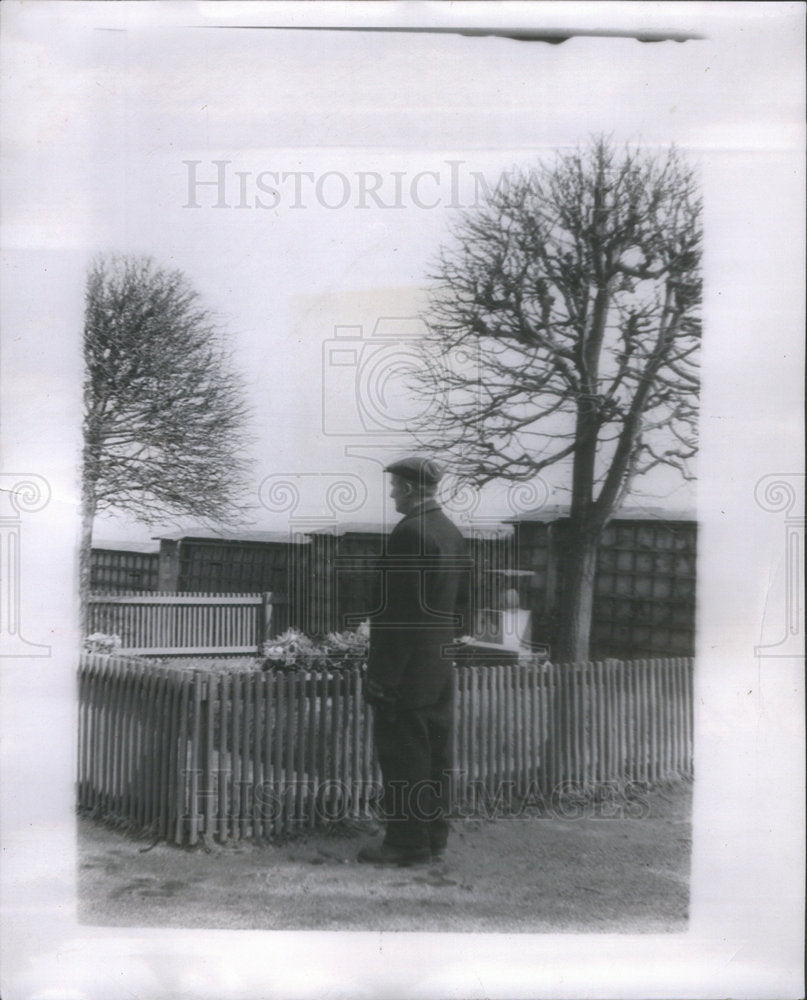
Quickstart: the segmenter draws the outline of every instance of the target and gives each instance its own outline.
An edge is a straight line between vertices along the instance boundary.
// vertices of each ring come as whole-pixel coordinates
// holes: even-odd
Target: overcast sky
[[[71,280],[81,280],[87,261],[100,250],[142,253],[185,272],[219,320],[247,379],[257,439],[253,493],[267,476],[347,473],[365,479],[368,499],[355,518],[379,518],[384,487],[376,464],[345,454],[357,438],[323,422],[322,399],[340,391],[323,354],[336,326],[353,326],[371,340],[376,318],[416,315],[429,268],[452,215],[480,199],[507,170],[604,133],[653,148],[676,144],[701,168],[730,151],[740,155],[770,136],[782,142],[780,86],[739,44],[717,47],[709,39],[646,44],[630,38],[573,38],[559,45],[491,37],[264,30],[191,25],[193,5],[119,13],[87,3],[62,27],[55,47],[41,6],[27,12],[18,86],[36,86],[44,66],[59,83],[25,121],[14,122],[24,169],[13,175],[7,231],[22,248],[36,244],[72,252]],[[642,485],[639,503],[694,508],[696,495],[674,475],[662,474]],[[144,539],[155,533],[122,519],[99,519],[96,536]],[[400,434],[372,438],[377,459],[406,447]],[[511,514],[500,490],[487,490],[478,510]],[[254,527],[284,527],[286,513],[258,508]],[[303,501],[314,511],[324,479],[306,479]],[[333,409],[346,412],[357,404],[346,396]],[[546,477],[550,490],[564,478],[550,470]],[[697,17],[678,26],[696,34]],[[729,16],[712,20],[731,31]]]

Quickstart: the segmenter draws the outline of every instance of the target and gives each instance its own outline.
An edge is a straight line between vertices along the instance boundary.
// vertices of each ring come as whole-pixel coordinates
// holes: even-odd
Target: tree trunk
[[[569,549],[567,558],[563,560],[564,574],[559,629],[553,659],[557,662],[579,662],[588,660],[592,619],[595,578],[599,538],[569,524]]]
[[[82,638],[87,638],[89,623],[89,599],[91,588],[92,533],[96,509],[96,501],[91,487],[85,483],[83,487],[82,508],[82,519],[79,556],[79,587],[80,609],[80,630]]]
[[[566,558],[562,560],[563,572],[559,626],[552,652],[552,660],[556,663],[570,665],[560,672],[554,694],[550,726],[556,727],[556,739],[550,731],[544,744],[542,770],[544,787],[553,797],[571,791],[580,778],[574,774],[573,759],[568,756],[568,747],[577,745],[580,732],[585,725],[586,708],[579,703],[579,671],[571,665],[586,662],[589,658],[595,577],[599,539],[598,535],[574,529],[571,522],[568,526],[568,548]]]

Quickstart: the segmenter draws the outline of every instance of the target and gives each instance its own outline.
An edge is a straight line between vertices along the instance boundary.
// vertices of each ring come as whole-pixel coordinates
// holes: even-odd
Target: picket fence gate
[[[381,777],[372,749],[372,714],[362,699],[363,670],[354,669],[326,674],[298,672],[276,673],[251,670],[205,671],[158,665],[121,656],[83,654],[79,670],[78,806],[81,810],[177,844],[250,839],[261,842],[301,829],[337,820],[370,817],[379,798]],[[454,770],[451,783],[452,812],[468,816],[481,806],[507,812],[538,796],[546,803],[563,790],[580,792],[633,782],[651,783],[692,776],[692,662],[689,658],[559,665],[548,663],[454,668]]]

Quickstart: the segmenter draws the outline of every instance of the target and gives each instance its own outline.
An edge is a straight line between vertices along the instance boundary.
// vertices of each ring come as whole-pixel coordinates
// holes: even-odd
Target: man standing
[[[404,515],[389,536],[381,567],[381,588],[377,608],[371,617],[366,696],[374,711],[375,746],[383,777],[383,810],[387,825],[383,844],[360,850],[359,862],[393,865],[411,865],[442,857],[448,837],[449,775],[451,767],[452,639],[469,631],[466,620],[469,568],[463,536],[442,511],[434,497],[442,472],[435,460],[412,456],[393,463],[384,470],[392,475],[391,497],[398,512]]]

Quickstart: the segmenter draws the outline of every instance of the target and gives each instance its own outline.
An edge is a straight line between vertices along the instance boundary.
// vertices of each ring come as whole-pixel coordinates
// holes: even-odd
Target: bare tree
[[[241,380],[221,344],[219,333],[210,313],[201,306],[199,296],[180,271],[161,269],[149,257],[102,257],[93,264],[87,278],[84,336],[83,525],[80,567],[82,602],[86,623],[86,597],[89,591],[92,529],[96,513],[115,508],[149,525],[185,514],[207,522],[236,520],[247,463],[244,452],[247,415]]]
[[[604,529],[640,475],[663,464],[692,479],[690,463],[696,452],[699,381],[701,208],[695,177],[674,149],[658,157],[630,148],[618,153],[606,139],[598,139],[586,150],[558,156],[555,164],[514,173],[480,209],[465,212],[456,224],[431,276],[438,284],[426,318],[429,328],[421,392],[448,405],[430,411],[431,428],[421,428],[421,440],[456,456],[454,469],[460,480],[478,486],[494,480],[529,481],[551,465],[567,464],[571,494],[557,655],[568,661],[588,658],[597,550]],[[476,373],[454,359],[470,349],[479,353]]]

